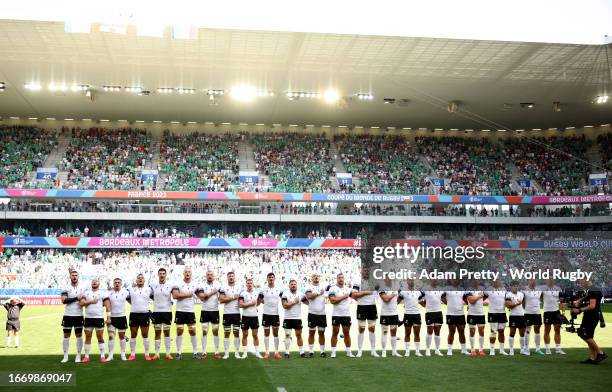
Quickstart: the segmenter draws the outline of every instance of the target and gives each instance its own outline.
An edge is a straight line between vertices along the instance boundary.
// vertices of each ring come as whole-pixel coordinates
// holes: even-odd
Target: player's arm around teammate
[[[378,357],[375,348],[376,344],[375,335],[375,330],[377,321],[376,292],[372,290],[362,290],[361,285],[359,284],[353,284],[351,296],[357,303],[357,307],[356,316],[358,324],[358,341],[357,345],[358,350],[356,356],[361,358],[365,332],[367,326],[370,344],[371,354],[374,357]]]
[[[381,337],[382,357],[386,357],[386,347],[387,337],[390,331],[390,337],[392,352],[392,356],[397,357],[401,357],[397,352],[396,344],[397,346],[397,328],[399,323],[399,319],[397,311],[398,291],[386,290],[388,291],[380,291],[379,295],[382,301],[380,321],[382,332]]]
[[[318,333],[318,339],[320,350],[320,356],[325,358],[325,330],[327,326],[327,322],[325,306],[326,300],[326,293],[329,289],[329,285],[326,289],[320,286],[320,276],[316,273],[311,276],[311,286],[306,290],[305,294],[308,301],[308,319],[307,319],[309,330],[308,342],[309,346],[309,357],[314,357],[314,350],[315,334]]]
[[[331,342],[332,350],[331,357],[336,358],[336,349],[340,327],[342,327],[346,352],[348,357],[354,357],[351,351],[351,340],[350,333],[351,319],[350,314],[349,299],[351,295],[351,288],[344,286],[344,276],[341,272],[337,277],[336,285],[329,290],[329,302],[333,305],[332,322],[332,333]]]
[[[289,354],[291,343],[291,330],[294,330],[299,351],[301,357],[305,357],[303,346],[302,331],[303,327],[301,317],[301,303],[308,303],[307,298],[297,291],[297,282],[293,278],[289,283],[289,290],[285,292],[281,295],[281,301],[282,305],[285,310],[285,316],[283,324],[283,327],[285,331],[285,358],[289,358],[290,354]]]
[[[510,327],[509,336],[509,347],[510,345],[509,355],[514,355],[514,337],[518,328],[519,333],[519,338],[520,354],[529,355],[525,353],[525,336],[526,324],[524,314],[524,294],[518,290],[518,282],[511,282],[511,291],[506,296],[506,306],[510,311],[509,323]]]
[[[258,337],[259,321],[257,308],[259,301],[259,294],[254,289],[253,279],[249,278],[246,281],[246,290],[241,293],[239,299],[239,307],[243,310],[241,323],[242,335],[242,347],[245,351],[241,357],[243,359],[247,358],[248,331],[251,330],[253,342],[253,353],[256,358],[263,358],[259,351],[259,341]]]

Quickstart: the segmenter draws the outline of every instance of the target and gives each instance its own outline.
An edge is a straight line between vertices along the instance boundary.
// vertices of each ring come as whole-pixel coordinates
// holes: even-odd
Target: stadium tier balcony
[[[0,126],[0,188],[30,188],[41,187],[37,183],[32,181],[33,177],[32,172],[43,165],[47,157],[56,144],[56,132],[35,127],[9,126]]]
[[[163,136],[160,152],[160,161],[159,166],[161,178],[158,189],[173,191],[231,191],[238,185],[238,171],[239,167],[238,150],[238,143],[241,135],[235,134],[215,135],[194,133],[187,135],[175,135],[166,131]]]
[[[404,138],[367,135],[338,135],[333,138],[343,164],[348,172],[359,179],[359,184],[355,192],[362,193],[391,194],[419,194],[428,192],[429,183],[426,176],[427,172],[425,167],[419,162],[419,158],[414,147]]]
[[[147,130],[135,129],[108,130],[100,128],[80,129],[72,129],[72,138],[67,148],[66,153],[60,164],[60,169],[68,172],[67,179],[61,186],[67,189],[119,189],[123,190],[138,189],[140,185],[139,173],[145,167],[146,163],[152,156],[150,150],[151,138]]]

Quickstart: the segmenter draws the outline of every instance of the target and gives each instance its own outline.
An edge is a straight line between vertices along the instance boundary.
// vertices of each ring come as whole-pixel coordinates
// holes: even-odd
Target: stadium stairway
[[[151,141],[150,150],[152,153],[152,159],[148,161],[146,165],[146,169],[152,169],[159,170],[160,145],[161,144],[160,135],[153,135]]]
[[[71,136],[61,136],[57,138],[58,142],[56,146],[50,153],[47,157],[42,167],[58,167],[61,161],[65,155],[67,148],[71,140]]]
[[[345,173],[347,172],[345,167],[341,159],[336,145],[333,140],[331,141],[330,142],[330,149],[329,153],[331,158],[332,158],[334,166],[336,167],[336,172],[339,173]]]
[[[239,159],[239,171],[255,171],[256,169],[254,158],[253,146],[249,141],[245,140],[241,140],[238,145]]]

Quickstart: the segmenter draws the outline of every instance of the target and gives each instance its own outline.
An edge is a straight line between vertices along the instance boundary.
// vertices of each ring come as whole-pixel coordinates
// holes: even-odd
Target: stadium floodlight
[[[258,123],[254,125],[258,126],[265,126],[265,124],[261,123]]]
[[[296,124],[290,124],[287,126],[292,127],[298,127],[298,125]]]
[[[371,129],[378,129],[381,127],[377,126],[372,126]]]
[[[373,100],[374,97],[373,96],[371,93],[358,93],[356,95],[359,100]]]
[[[338,91],[332,88],[331,88],[324,92],[324,98],[325,102],[329,104],[333,104],[337,102],[340,98]]]
[[[84,85],[73,84],[71,87],[71,91],[74,92],[85,91],[89,91],[90,86],[88,85],[82,84]]]
[[[229,122],[222,122],[221,125],[231,125],[231,123]]]
[[[187,124],[197,124],[197,122],[195,121],[187,121]]]
[[[57,119],[53,117],[47,117],[46,120],[50,121],[54,121]]]
[[[134,122],[139,123],[143,123],[146,121],[142,120],[137,120]]]
[[[82,121],[91,121],[91,118],[83,118]]]
[[[248,126],[248,123],[240,122],[242,123],[239,123],[240,126]]]
[[[161,88],[157,88],[156,92],[163,94],[169,94],[174,92],[174,90],[173,88],[163,87]]]
[[[567,130],[575,129],[575,127],[573,126],[569,126],[564,128]]]
[[[38,120],[38,118],[36,117],[28,117],[28,120]]]
[[[141,93],[143,92],[143,88],[142,87],[134,86],[127,86],[129,87],[125,87],[125,89],[127,92],[140,94]]]
[[[195,91],[197,90],[190,88],[177,88],[177,90],[176,90],[178,94],[195,94]]]
[[[597,96],[595,102],[598,104],[603,104],[607,103],[608,99],[609,99],[608,95],[599,95],[601,96]]]
[[[42,89],[42,85],[41,87],[40,83],[34,82],[28,82],[30,83],[25,83],[24,86],[27,89],[33,91],[38,91]]]
[[[111,120],[105,119],[100,119],[99,122],[108,122]]]
[[[593,125],[584,125],[584,128],[593,128]]]
[[[600,127],[609,127],[610,126],[609,122],[608,124],[601,124]]]
[[[4,82],[0,82],[0,92],[5,91],[6,86]]]
[[[162,121],[160,120],[153,120],[153,123],[162,123]]]
[[[122,87],[118,86],[107,85],[103,86],[103,91],[108,92],[117,92],[121,91]]]
[[[18,120],[21,118],[17,116],[10,116],[9,118],[13,120]]]
[[[404,127],[401,129],[406,130],[412,130],[412,128],[410,127]]]
[[[54,91],[64,92],[68,90],[68,87],[64,84],[56,84],[52,83],[48,85],[48,90],[56,92]]]
[[[237,85],[230,90],[230,96],[234,99],[241,102],[251,102],[257,97],[256,88],[250,85]]]

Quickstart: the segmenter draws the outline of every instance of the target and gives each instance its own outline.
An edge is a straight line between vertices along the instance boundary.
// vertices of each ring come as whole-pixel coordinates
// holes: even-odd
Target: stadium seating
[[[504,148],[507,156],[522,172],[525,177],[537,181],[545,195],[572,195],[589,193],[585,188],[587,179],[591,169],[586,153],[590,143],[584,136],[577,137],[553,137],[547,138],[537,137],[513,139],[509,138],[504,140]]]
[[[288,133],[275,133],[273,134],[258,134],[251,137],[254,147],[254,156],[258,171],[269,177],[270,185],[267,191],[278,192],[330,192],[332,188],[328,177],[333,173],[333,164],[329,155],[330,141],[323,135]]]
[[[334,140],[343,163],[347,171],[359,179],[359,185],[356,192],[365,193],[388,194],[418,194],[427,192],[429,183],[426,177],[426,169],[420,162],[415,150],[406,139],[397,137],[387,137],[367,135],[336,135]]]
[[[81,129],[72,129],[72,139],[60,164],[60,169],[68,172],[67,180],[62,186],[69,189],[118,189],[125,190],[138,189],[140,185],[139,173],[144,168],[147,161],[151,159],[150,149],[151,139],[147,130],[135,129],[108,130],[99,128]]]
[[[56,144],[56,132],[34,127],[0,126],[0,188],[28,188],[37,187],[38,184],[33,180],[33,173],[37,168],[42,166],[47,156]]]
[[[506,168],[504,156],[494,144],[485,138],[439,137],[416,137],[416,143],[419,153],[426,157],[437,177],[446,179],[444,188],[440,189],[440,193],[470,195],[508,195],[513,193],[510,188],[511,174]]]
[[[219,135],[202,134],[197,132],[189,135],[175,135],[165,131],[160,149],[160,170],[161,180],[158,188],[173,191],[232,191],[232,185],[236,185],[239,166],[238,151],[238,142],[240,135],[233,134]]]

